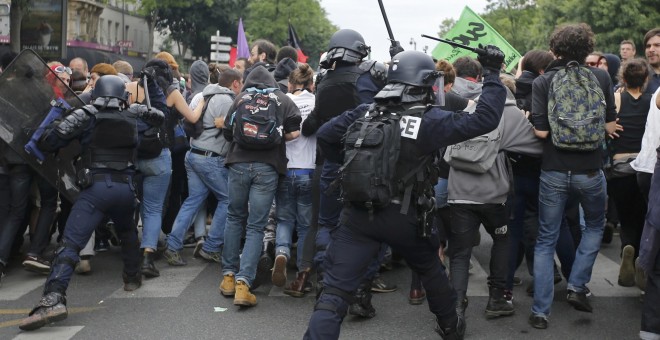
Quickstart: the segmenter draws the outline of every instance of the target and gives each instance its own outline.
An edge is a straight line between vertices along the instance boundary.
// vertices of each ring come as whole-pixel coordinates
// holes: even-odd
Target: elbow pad
[[[158,127],[162,125],[165,119],[163,112],[153,107],[149,109],[146,105],[138,104],[133,104],[128,109],[129,113],[134,114],[135,116],[151,126]]]
[[[57,125],[54,130],[61,138],[66,139],[71,139],[75,137],[80,130],[84,129],[90,120],[91,116],[97,113],[95,106],[87,105],[83,107],[73,111],[61,121]]]

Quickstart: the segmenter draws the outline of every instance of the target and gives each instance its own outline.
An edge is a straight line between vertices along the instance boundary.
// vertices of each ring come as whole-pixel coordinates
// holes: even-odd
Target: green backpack
[[[605,113],[606,109],[605,96],[596,77],[588,68],[581,66],[575,61],[571,61],[554,75],[551,82],[548,100],[548,117],[551,130],[552,143],[559,149],[574,151],[593,151],[601,147],[605,136]]]

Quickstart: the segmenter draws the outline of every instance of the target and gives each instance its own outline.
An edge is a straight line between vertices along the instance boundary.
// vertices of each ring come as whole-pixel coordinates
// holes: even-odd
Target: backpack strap
[[[423,161],[401,178],[400,183],[404,185],[415,175],[418,183],[424,183],[424,169],[428,164],[432,156],[427,155],[423,159]],[[401,205],[402,206],[400,212],[402,214],[407,214],[408,210],[411,201],[414,184],[415,183],[411,183],[405,186],[403,199]]]
[[[202,111],[199,118],[198,118],[201,122],[202,120],[202,126],[203,130],[208,130],[215,129],[215,126],[211,127],[204,127],[203,122],[203,120],[205,113],[206,112],[211,99],[219,93],[213,93],[215,94],[208,95],[203,97],[205,101],[205,103],[202,109]]]

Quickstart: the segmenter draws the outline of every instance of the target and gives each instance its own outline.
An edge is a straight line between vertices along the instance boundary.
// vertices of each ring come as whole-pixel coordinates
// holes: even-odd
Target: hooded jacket
[[[454,84],[451,90],[453,92],[464,98],[470,99],[474,99],[481,94],[483,85],[481,83],[477,83],[460,77],[456,77]]]
[[[215,84],[210,84],[204,88],[202,93],[205,98],[212,96],[208,101],[208,105],[203,117],[203,123],[204,130],[198,138],[191,140],[191,147],[203,150],[216,152],[222,156],[226,156],[230,144],[221,135],[222,131],[215,128],[215,119],[226,116],[234,100],[235,93],[229,89]]]
[[[223,133],[226,140],[230,142],[229,149],[225,164],[257,162],[269,164],[273,166],[280,175],[286,174],[287,166],[286,149],[284,139],[284,134],[300,130],[301,116],[298,107],[287,95],[280,91],[275,91],[280,105],[278,108],[278,121],[283,129],[282,135],[282,143],[274,148],[266,150],[253,150],[243,149],[233,141],[233,131],[227,127],[223,128]],[[238,104],[240,103],[247,90],[254,87],[259,89],[278,88],[277,83],[272,75],[265,67],[260,66],[253,69],[248,75],[244,83],[243,92],[238,95],[229,109],[230,114],[234,113]]]
[[[192,63],[190,70],[191,86],[191,94],[190,98],[194,97],[197,93],[202,92],[207,85],[208,84],[210,72],[209,73],[208,65],[204,61],[198,60]]]
[[[613,54],[604,54],[604,58],[606,59],[608,68],[607,72],[608,72],[612,81],[612,85],[615,87],[619,84],[618,78],[618,74],[621,64],[620,58]]]
[[[452,203],[502,204],[506,202],[510,187],[510,179],[512,175],[509,170],[506,153],[501,151],[510,151],[532,156],[540,156],[542,152],[542,142],[535,135],[531,124],[516,104],[515,98],[511,92],[507,90],[507,97],[501,119],[497,128],[500,132],[500,150],[492,168],[485,173],[474,173],[450,168],[448,191],[448,200]]]
[[[288,91],[288,78],[292,71],[298,67],[297,63],[292,59],[287,57],[281,60],[277,65],[273,73],[274,77],[278,84],[280,89],[285,93],[289,92]]]

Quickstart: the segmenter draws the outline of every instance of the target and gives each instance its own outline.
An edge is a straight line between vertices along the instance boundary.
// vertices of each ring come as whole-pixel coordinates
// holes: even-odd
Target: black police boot
[[[485,312],[487,317],[509,316],[514,314],[514,308],[512,302],[506,299],[504,294],[504,290],[499,288],[489,287],[489,300]]]
[[[40,328],[50,323],[61,321],[67,318],[68,314],[66,306],[66,298],[63,294],[56,292],[51,292],[44,295],[37,306],[29,313],[29,316],[21,321],[19,328],[26,331],[35,330]]]
[[[122,278],[123,276],[124,285],[123,289],[126,291],[132,291],[136,290],[141,287],[142,281],[142,276],[140,272],[137,273],[133,275],[128,275],[127,273],[123,272]]]
[[[435,331],[440,335],[443,340],[463,340],[465,335],[466,327],[465,319],[459,315],[456,325],[448,327],[443,327],[440,323],[436,317],[436,326]]]
[[[143,261],[141,271],[144,276],[148,278],[152,278],[160,276],[159,270],[155,266],[154,262],[156,254],[153,252],[149,252],[145,251],[143,257]]]
[[[371,282],[362,283],[356,292],[355,297],[355,302],[349,306],[349,314],[366,318],[372,318],[376,315],[376,311],[371,302],[372,295],[370,290],[371,288]]]

